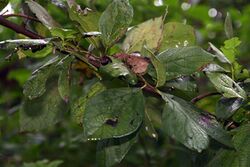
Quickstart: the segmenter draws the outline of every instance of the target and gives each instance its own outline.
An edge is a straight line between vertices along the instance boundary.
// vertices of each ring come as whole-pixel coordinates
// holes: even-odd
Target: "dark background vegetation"
[[[95,143],[91,142],[83,142],[81,139],[81,129],[67,118],[63,121],[55,126],[41,132],[26,134],[19,134],[19,128],[18,113],[22,98],[22,87],[25,81],[31,75],[32,69],[38,65],[36,60],[28,59],[17,60],[16,56],[7,61],[5,57],[12,53],[0,50],[0,166],[22,166],[23,162],[32,162],[45,159],[52,160],[61,160],[64,162],[62,166],[69,166],[80,167],[95,166]],[[184,1],[172,0],[163,0],[163,6],[155,6],[153,0],[130,0],[135,10],[134,20],[132,24],[135,25],[148,19],[162,15],[168,5],[168,10],[167,21],[185,22],[191,25],[196,29],[197,41],[204,49],[208,49],[208,42],[211,42],[217,46],[221,46],[226,38],[224,31],[224,21],[227,11],[231,14],[233,22],[235,36],[238,36],[242,42],[238,59],[243,65],[249,69],[250,54],[250,47],[249,43],[250,33],[250,3],[246,0],[188,0]],[[120,166],[150,166],[149,162],[153,164],[157,162],[163,166],[167,164],[170,166],[200,166],[205,163],[206,157],[190,151],[181,145],[171,145],[172,140],[166,141],[160,137],[158,141],[148,138],[141,140],[134,146]],[[66,12],[63,8],[58,8],[54,3],[60,3],[60,0],[40,0],[39,3],[43,5],[50,13],[63,27],[70,28],[69,19]],[[100,11],[104,10],[110,0],[95,0],[91,1],[83,0],[77,0],[83,7],[87,5]],[[22,36],[0,25],[0,41],[8,39],[14,39],[19,38]],[[20,0],[11,0],[11,5],[15,13],[21,13]],[[210,104],[213,98],[206,99],[198,104],[210,110],[211,108]],[[24,19],[13,17],[9,19],[23,25]],[[210,11],[213,16],[209,16]],[[34,28],[39,30],[39,26]]]

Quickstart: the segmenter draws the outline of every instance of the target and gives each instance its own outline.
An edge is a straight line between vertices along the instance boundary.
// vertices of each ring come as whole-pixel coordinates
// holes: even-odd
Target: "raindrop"
[[[181,5],[182,10],[187,11],[189,8],[190,10],[191,4],[185,2],[184,1]]]
[[[163,6],[163,0],[154,0],[154,5],[157,6]]]
[[[146,126],[145,128],[147,132],[149,130],[150,129]]]
[[[175,47],[178,48],[180,46],[176,45]]]
[[[215,8],[211,8],[210,10],[209,8],[208,15],[211,17],[216,17],[218,13],[216,9]]]

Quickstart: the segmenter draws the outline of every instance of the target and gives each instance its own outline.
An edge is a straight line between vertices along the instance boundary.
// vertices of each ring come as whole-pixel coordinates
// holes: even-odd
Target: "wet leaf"
[[[148,49],[153,50],[157,49],[159,46],[162,39],[163,27],[163,17],[159,17],[157,18],[151,19],[145,22],[138,25],[128,32],[128,34],[123,43],[122,47],[125,52],[129,53],[136,52],[140,52],[142,49],[144,44],[146,43],[148,48]]]
[[[68,102],[70,97],[70,82],[71,64],[73,60],[73,56],[68,56],[63,59],[57,64],[57,70],[59,71],[58,86],[58,90],[60,95],[65,102]]]
[[[95,96],[89,99],[86,105],[86,109],[83,117],[84,133],[85,137],[89,138],[94,138],[98,140],[100,139],[117,138],[123,137],[131,134],[137,130],[140,126],[144,117],[144,99],[141,90],[137,89],[125,88],[117,88],[111,89],[106,90]]]
[[[180,142],[186,146],[190,149],[200,152],[208,147],[209,143],[209,136],[213,138],[223,144],[227,146],[231,147],[231,139],[230,135],[226,132],[215,118],[211,116],[197,108],[193,105],[180,98],[176,97],[172,95],[162,93],[162,98],[166,101],[166,105],[163,112],[163,129],[166,133]]]
[[[98,82],[92,86],[87,93],[87,94],[81,97],[74,101],[73,102],[71,110],[71,113],[73,121],[80,125],[84,124],[83,123],[83,115],[85,111],[86,107],[86,104],[88,100],[92,97],[105,90],[106,89],[104,85],[99,82]]]
[[[166,74],[167,80],[170,80],[181,76],[190,75],[201,70],[203,66],[209,63],[213,60],[213,55],[205,51],[201,48],[196,46],[190,46],[192,47],[175,48],[171,48],[161,53],[157,56],[160,61],[160,62],[164,63],[165,68],[166,70]]]
[[[242,105],[243,103],[243,99],[241,98],[226,98],[222,97],[218,102],[216,106],[216,115],[218,118],[227,119],[233,115]]]
[[[132,145],[136,143],[137,139],[138,138],[136,134],[132,134],[132,135],[126,137],[115,139],[109,139],[103,140],[98,142],[97,147],[97,159],[99,166],[102,166],[109,167],[120,163],[128,152],[132,146]]]
[[[234,81],[231,78],[224,74],[220,73],[212,73],[208,72],[206,73],[208,77],[213,84],[215,88],[216,88],[218,92],[222,93],[224,97],[229,98],[239,98],[246,99],[246,92]]]
[[[54,27],[59,27],[59,25],[50,15],[46,10],[46,9],[41,6],[41,5],[36,2],[32,0],[26,0],[26,2],[28,5],[30,9],[43,24],[45,26],[49,29],[53,28]]]
[[[126,33],[127,29],[132,21],[133,17],[133,9],[128,0],[113,0],[113,1],[106,9],[103,13],[100,18],[99,24],[99,28],[102,34],[101,36],[103,44],[107,48],[111,47],[116,41],[117,41]]]
[[[208,65],[204,67],[202,71],[207,72],[228,72],[229,74],[230,71],[225,69],[217,64],[211,64],[213,63],[209,64]]]
[[[78,7],[80,6],[74,5],[67,11],[69,12],[69,16],[71,20],[76,22],[79,24],[78,28],[82,34],[90,32],[97,32],[99,31],[98,26],[99,19],[100,17],[100,13],[92,11],[91,9],[86,8],[83,10],[82,10]],[[97,48],[99,47],[100,40],[99,37],[91,37],[86,39]]]
[[[60,121],[62,117],[67,111],[67,106],[60,96],[57,87],[57,83],[53,78],[56,76],[52,76],[46,86],[47,86],[47,90],[45,91],[43,95],[38,98],[32,99],[34,100],[25,99],[24,103],[20,112],[20,130],[23,131],[37,131],[48,127],[53,125],[59,121]]]
[[[221,149],[210,162],[208,165],[208,167],[220,166],[221,167],[248,167],[250,163],[250,137],[249,133],[250,129],[250,124],[248,123],[236,129],[236,133],[233,138],[233,143],[236,150],[231,150]]]
[[[192,26],[181,23],[175,22],[169,22],[164,25],[163,38],[160,48],[160,51],[164,51],[170,48],[180,47],[193,46],[196,42],[195,30],[194,30]]]
[[[39,97],[45,93],[46,91],[46,84],[49,77],[53,74],[54,74],[56,68],[56,64],[59,60],[59,57],[56,57],[50,60],[45,64],[41,67],[32,73],[32,75],[29,79],[25,84],[23,90],[24,95],[31,100],[32,99]]]

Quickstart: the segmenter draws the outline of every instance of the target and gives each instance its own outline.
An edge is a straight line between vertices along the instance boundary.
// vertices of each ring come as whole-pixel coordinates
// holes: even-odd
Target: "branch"
[[[197,102],[207,97],[211,96],[220,95],[220,93],[216,92],[211,92],[203,94],[202,94],[196,97],[191,100],[191,103],[195,104]]]
[[[31,31],[26,29],[23,27],[8,20],[3,16],[0,16],[0,25],[2,25],[6,27],[11,29],[16,32],[24,35],[33,39],[39,39],[43,38],[43,37]]]
[[[27,15],[19,14],[7,14],[5,15],[1,15],[6,18],[11,17],[20,17],[35,21],[40,22],[40,20],[38,20],[38,19]]]

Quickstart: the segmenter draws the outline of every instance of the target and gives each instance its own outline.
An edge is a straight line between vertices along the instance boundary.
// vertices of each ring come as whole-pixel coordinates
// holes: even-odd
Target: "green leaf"
[[[0,0],[0,13],[2,9],[3,9],[8,5],[9,1],[10,0]]]
[[[73,60],[73,56],[68,56],[63,59],[57,64],[57,70],[61,71],[59,73],[58,86],[58,90],[60,95],[65,102],[67,102],[69,101],[70,91],[70,82],[71,68],[71,64]]]
[[[213,63],[209,64],[208,65],[204,67],[202,71],[205,72],[225,72],[229,73],[230,71],[222,67],[217,64],[211,64]]]
[[[50,162],[47,160],[40,160],[42,161],[38,161],[29,163],[24,163],[22,167],[57,167],[59,166],[64,162],[60,160],[55,160]]]
[[[17,53],[19,56],[19,58],[24,58],[25,55],[25,57],[38,58],[43,58],[47,56],[53,52],[53,47],[50,45],[45,46],[47,47],[42,48],[42,49],[37,51],[33,51],[30,49],[27,50],[19,49]],[[20,55],[21,53],[21,57]]]
[[[109,48],[116,42],[126,33],[127,29],[132,21],[133,17],[133,9],[128,0],[113,0],[113,1],[106,9],[103,13],[100,18],[99,24],[99,28],[102,34],[101,36],[102,40],[103,43],[106,48]]]
[[[222,149],[219,151],[208,165],[208,167],[217,167],[215,166],[224,167],[249,167],[250,161],[250,137],[249,133],[250,129],[250,124],[246,124],[235,130],[237,131],[233,138],[233,142],[236,149],[236,151],[232,150],[228,150]]]
[[[167,80],[173,79],[181,76],[190,75],[198,71],[200,71],[203,66],[209,63],[213,60],[213,55],[205,51],[201,48],[197,46],[190,46],[192,47],[172,48],[171,48],[161,53],[157,56],[160,61],[160,62],[164,63],[164,65],[166,70],[166,74]]]
[[[237,62],[236,61],[232,63],[233,71],[235,80],[244,80],[250,77],[250,73],[249,73],[248,69],[247,69],[242,66]]]
[[[142,51],[142,53],[143,53],[149,57],[150,57],[152,63],[156,72],[156,81],[157,79],[156,87],[160,87],[164,85],[166,81],[166,74],[165,76],[166,72],[165,67],[161,62],[154,54],[154,53],[145,46],[143,47],[145,51]]]
[[[52,36],[61,38],[63,40],[68,39],[72,39],[76,38],[77,34],[77,31],[70,29],[66,29],[55,27],[53,28],[51,28],[50,31]]]
[[[231,64],[231,63],[225,55],[217,48],[211,43],[209,42],[210,47],[215,53],[214,57],[216,57],[220,62],[225,63]]]
[[[236,60],[236,56],[238,52],[236,48],[241,44],[241,40],[240,42],[239,38],[235,37],[234,38],[227,40],[224,42],[224,46],[222,47],[221,48],[221,49],[223,53],[231,63],[235,61]]]
[[[227,14],[224,25],[225,33],[228,39],[233,38],[234,34],[233,32],[233,28],[232,21],[230,13],[227,13]]]
[[[192,26],[181,23],[175,22],[169,22],[164,25],[163,38],[160,48],[160,51],[162,51],[166,50],[170,48],[181,47],[191,46],[195,44],[196,42],[195,30],[194,30]]]
[[[132,135],[126,137],[115,139],[109,139],[103,140],[98,142],[97,147],[97,159],[99,166],[103,166],[108,167],[113,166],[121,162],[132,146],[132,145],[136,143],[137,139],[138,138],[136,134],[132,134]]]
[[[76,22],[79,24],[78,28],[82,34],[90,32],[97,32],[99,31],[98,27],[100,15],[100,13],[92,11],[87,8],[83,10],[79,9],[79,6],[75,5],[74,5],[67,11],[69,12],[69,16],[71,20]],[[100,44],[100,40],[99,37],[91,37],[86,39],[97,48],[98,48]]]
[[[0,49],[14,49],[20,47],[26,49],[33,46],[41,46],[49,44],[54,38],[47,38],[45,39],[25,39],[9,40],[1,41],[0,44]]]
[[[20,112],[20,130],[25,132],[28,131],[38,131],[53,125],[59,121],[60,121],[62,117],[67,111],[67,106],[60,96],[58,91],[57,84],[57,82],[52,78],[56,76],[51,76],[48,82],[46,91],[43,95],[38,98],[32,100],[26,99],[25,100]]]
[[[50,60],[41,67],[35,71],[34,71],[32,75],[29,79],[25,84],[23,90],[24,95],[30,99],[33,99],[39,97],[45,93],[46,89],[46,83],[49,77],[54,73],[56,68],[56,64],[59,60],[59,57],[56,57]]]
[[[106,89],[104,85],[99,82],[98,82],[92,86],[87,93],[87,94],[82,97],[78,98],[77,100],[73,102],[71,110],[72,119],[78,124],[81,125],[83,124],[83,115],[86,109],[86,104],[88,100],[92,97],[97,95],[99,93],[105,90]]]
[[[231,146],[231,139],[230,135],[226,132],[215,118],[211,116],[197,108],[193,105],[180,98],[176,97],[172,95],[161,93],[162,98],[166,101],[166,105],[164,109],[162,119],[163,117],[163,130],[168,134],[192,150],[196,150],[200,152],[208,147],[209,141],[209,136],[210,136],[224,145]]]
[[[138,25],[128,32],[128,34],[123,43],[122,47],[125,52],[130,53],[135,52],[139,52],[142,50],[144,43],[146,43],[149,50],[155,50],[160,47],[159,46],[162,39],[163,27],[163,17],[159,17],[157,18],[151,19]]]
[[[216,106],[216,113],[215,111],[217,118],[227,119],[233,115],[242,105],[243,103],[243,99],[241,98],[223,98],[225,97],[221,98],[218,102]]]
[[[217,90],[218,92],[222,93],[224,97],[229,98],[239,98],[246,99],[246,92],[234,81],[231,78],[224,74],[220,73],[213,73],[207,72],[206,74],[211,82],[212,82],[214,86]]]
[[[59,27],[59,25],[50,15],[46,10],[46,9],[41,6],[41,5],[36,2],[32,0],[26,0],[26,2],[28,5],[30,9],[43,24],[45,26],[49,29],[53,28],[54,27]]]
[[[140,126],[144,117],[144,99],[141,90],[137,89],[125,88],[118,88],[114,89],[110,89],[106,90],[95,96],[89,99],[86,105],[86,109],[83,117],[84,133],[85,137],[97,139],[117,138],[123,137],[131,134],[137,130]]]
[[[102,66],[100,68],[100,72],[104,74],[105,75],[115,78],[120,77],[118,76],[123,76],[127,79],[130,84],[135,85],[137,83],[137,79],[136,75],[131,72],[125,65],[121,60],[116,59],[112,58],[112,63],[106,64],[108,65]]]

